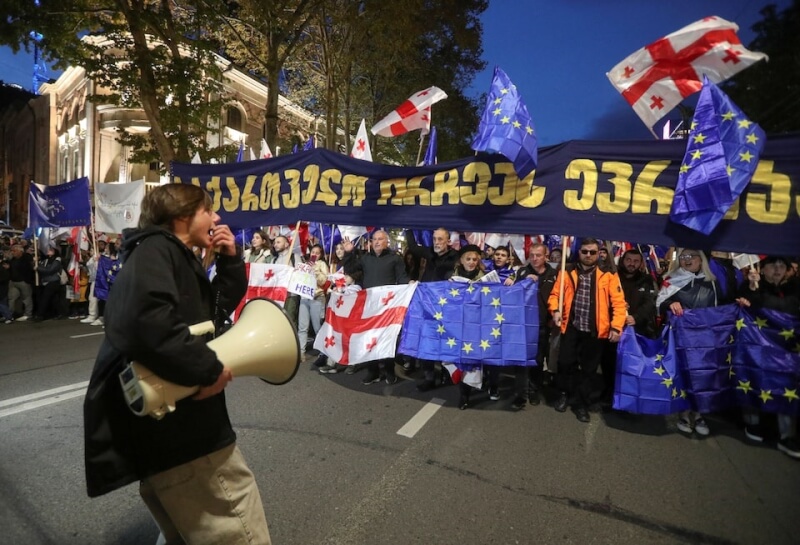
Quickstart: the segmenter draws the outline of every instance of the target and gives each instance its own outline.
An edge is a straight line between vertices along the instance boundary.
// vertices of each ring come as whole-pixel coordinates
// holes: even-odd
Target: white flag
[[[442,90],[434,86],[414,94],[384,118],[373,126],[371,130],[373,134],[389,137],[397,136],[413,130],[420,129],[423,135],[428,133],[430,129],[430,108],[434,103],[447,98],[447,94]]]
[[[368,161],[373,161],[364,118],[362,118],[351,153],[351,157]]]
[[[141,203],[145,194],[145,181],[117,184],[105,183],[95,184],[95,230],[100,232],[113,233],[121,233],[124,229],[134,227],[138,224],[141,208]]]
[[[251,160],[252,161],[257,159],[252,147],[249,147],[249,160]]]
[[[264,159],[265,158],[270,158],[274,157],[265,139],[262,138],[261,143],[260,158]]]

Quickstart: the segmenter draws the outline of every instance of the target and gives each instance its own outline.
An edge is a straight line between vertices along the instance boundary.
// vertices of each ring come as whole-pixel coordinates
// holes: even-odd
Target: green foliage
[[[800,0],[795,0],[791,6],[779,13],[774,5],[766,6],[761,12],[763,19],[754,25],[753,29],[757,34],[756,38],[748,45],[748,49],[765,53],[769,56],[769,62],[760,62],[738,74],[724,86],[724,90],[739,107],[768,133],[781,133],[800,130]]]

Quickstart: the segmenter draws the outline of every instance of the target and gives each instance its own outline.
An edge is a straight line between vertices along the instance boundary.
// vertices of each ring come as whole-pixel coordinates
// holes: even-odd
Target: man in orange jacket
[[[620,282],[616,273],[605,271],[598,267],[600,243],[594,238],[581,239],[578,265],[560,274],[548,300],[548,306],[555,324],[561,329],[560,351],[556,385],[562,392],[554,408],[561,413],[571,404],[578,420],[582,422],[590,422],[588,407],[592,400],[592,394],[599,389],[597,372],[606,342],[618,343],[626,317],[626,304]],[[559,289],[563,284],[563,317],[559,307]]]

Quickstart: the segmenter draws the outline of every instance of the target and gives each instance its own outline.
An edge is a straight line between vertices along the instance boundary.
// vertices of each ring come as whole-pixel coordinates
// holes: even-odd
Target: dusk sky
[[[533,119],[540,145],[551,145],[574,139],[651,139],[652,135],[607,79],[605,73],[634,51],[705,16],[715,15],[739,24],[739,38],[747,46],[754,37],[751,26],[761,18],[759,12],[767,4],[776,4],[781,11],[791,4],[791,0],[672,0],[665,2],[636,0],[492,0],[483,17],[485,70],[477,76],[469,92],[473,95],[488,91],[494,66],[499,65],[516,85]],[[14,56],[8,48],[0,48],[0,79],[31,89],[32,55],[21,54]],[[660,134],[662,123],[658,123],[655,131]],[[677,110],[670,117],[677,119]],[[409,95],[417,89],[408,89]]]

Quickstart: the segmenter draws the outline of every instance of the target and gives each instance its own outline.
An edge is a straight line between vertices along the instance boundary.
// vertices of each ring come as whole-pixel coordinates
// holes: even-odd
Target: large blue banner
[[[539,150],[538,169],[520,181],[511,163],[501,156],[483,154],[433,166],[401,167],[371,163],[322,149],[257,161],[214,165],[172,164],[175,182],[196,184],[211,192],[216,212],[232,227],[286,224],[301,220],[335,224],[374,225],[427,229],[442,226],[459,231],[590,236],[606,239],[751,253],[800,255],[800,135],[770,136],[751,182],[718,226],[708,237],[670,221],[669,213],[686,145],[684,141],[573,141]]]
[[[31,183],[29,197],[29,217],[28,226],[32,228],[40,228],[45,227],[52,228],[82,226],[88,226],[91,221],[91,209],[88,178],[84,177],[66,183],[52,186],[44,186],[39,184]]]

